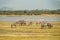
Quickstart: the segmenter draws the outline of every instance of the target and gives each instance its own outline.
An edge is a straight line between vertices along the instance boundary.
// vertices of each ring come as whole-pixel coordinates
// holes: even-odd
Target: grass
[[[43,29],[42,30],[40,25],[36,25],[35,23],[31,26],[26,26],[28,25],[24,26],[18,26],[18,24],[16,28],[11,28],[11,26],[10,25],[14,22],[0,22],[0,40],[60,40],[60,24],[59,26],[60,22],[50,22],[53,24],[53,28],[52,29],[48,29],[47,27]]]
[[[49,37],[47,36],[48,37],[43,36],[45,37],[41,36],[43,37],[39,36],[13,36],[15,37],[11,36],[0,36],[0,40],[60,40],[60,37]]]

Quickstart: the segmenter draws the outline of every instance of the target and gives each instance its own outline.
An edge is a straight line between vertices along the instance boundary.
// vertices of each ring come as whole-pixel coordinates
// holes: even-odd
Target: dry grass
[[[30,26],[25,25],[27,26],[18,26],[18,24],[16,28],[11,28],[11,26],[10,25],[14,22],[0,22],[0,40],[60,40],[60,24],[59,26],[60,22],[50,22],[53,24],[53,28],[51,29],[46,29],[48,28],[43,29],[42,30],[40,25],[36,25],[34,21],[34,24]]]

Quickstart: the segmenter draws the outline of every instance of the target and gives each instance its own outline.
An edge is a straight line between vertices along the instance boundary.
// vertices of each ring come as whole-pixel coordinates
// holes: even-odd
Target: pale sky
[[[3,7],[13,8],[11,9],[16,10],[23,10],[27,9],[28,10],[41,9],[60,9],[60,0],[0,0],[0,9]]]

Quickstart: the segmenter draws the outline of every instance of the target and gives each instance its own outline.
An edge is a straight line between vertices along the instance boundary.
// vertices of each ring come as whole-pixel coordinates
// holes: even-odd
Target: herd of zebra
[[[50,29],[54,26],[52,24],[48,22],[43,21],[41,22],[36,22],[36,24],[40,24],[41,25],[41,29],[45,28],[43,27],[48,27],[48,29]],[[17,27],[17,25],[22,26],[26,26],[27,25],[26,21],[22,20],[18,20],[20,21],[16,21],[16,22],[11,24],[11,28]],[[31,20],[28,24],[28,25],[32,25],[33,23]]]

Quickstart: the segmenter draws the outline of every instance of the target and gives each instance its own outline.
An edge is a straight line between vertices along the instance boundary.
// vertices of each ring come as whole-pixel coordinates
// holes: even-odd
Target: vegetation
[[[9,10],[4,10],[6,11],[0,10],[0,15],[35,15],[48,14],[60,14],[60,9],[54,10],[39,10],[35,9],[37,10],[15,10],[17,11]]]
[[[0,36],[0,40],[60,40],[60,37],[56,37],[55,35],[55,37],[43,36],[45,37],[41,36],[43,37],[39,36],[33,36],[35,35],[31,36]]]

